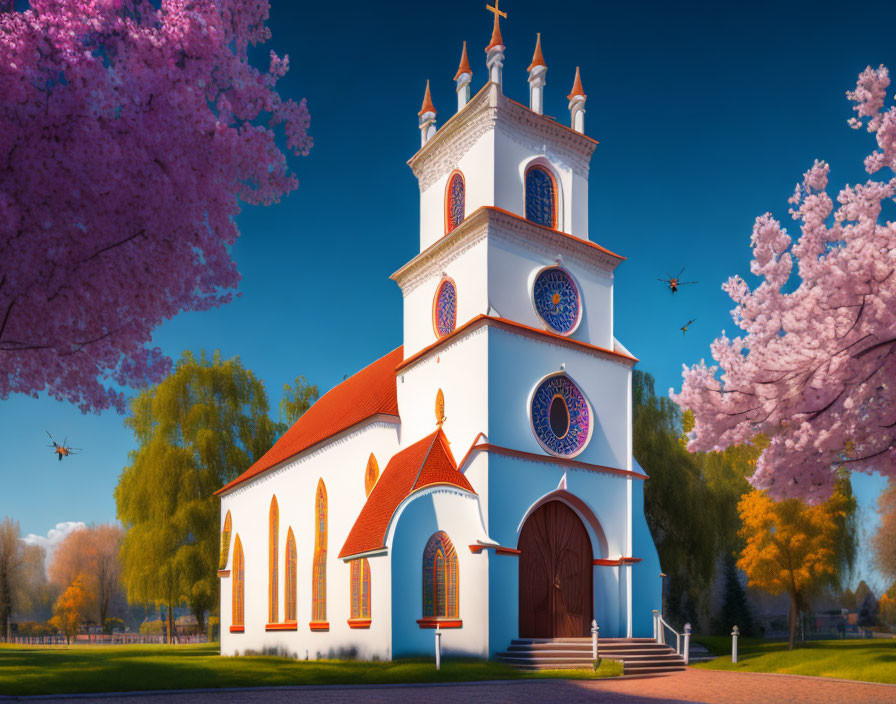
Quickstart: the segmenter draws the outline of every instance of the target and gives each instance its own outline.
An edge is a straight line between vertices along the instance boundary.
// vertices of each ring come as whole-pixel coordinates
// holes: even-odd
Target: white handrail
[[[683,657],[686,665],[689,661],[690,624],[686,624],[683,634],[678,632],[669,624],[664,619],[659,611],[653,610],[654,624],[654,638],[658,644],[665,645],[665,628],[670,631],[676,636],[676,643],[675,652]],[[684,637],[684,649],[682,649],[682,637]]]

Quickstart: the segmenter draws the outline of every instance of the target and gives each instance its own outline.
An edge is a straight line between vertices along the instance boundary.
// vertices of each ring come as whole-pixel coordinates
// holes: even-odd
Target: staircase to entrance
[[[592,638],[556,638],[550,639],[534,638],[513,640],[506,651],[496,655],[498,660],[525,670],[556,669],[584,669],[593,667],[592,653]],[[651,638],[600,638],[598,644],[598,657],[622,661],[625,675],[647,675],[668,673],[685,669],[685,659],[671,647],[660,643]]]

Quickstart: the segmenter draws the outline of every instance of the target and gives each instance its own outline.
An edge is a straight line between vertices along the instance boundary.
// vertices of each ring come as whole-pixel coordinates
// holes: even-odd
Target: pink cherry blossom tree
[[[692,410],[696,421],[688,447],[693,451],[717,450],[749,441],[760,432],[770,439],[750,482],[778,497],[801,497],[814,503],[830,495],[839,468],[896,476],[896,224],[882,219],[882,206],[891,207],[896,189],[896,106],[885,107],[889,76],[885,66],[861,72],[856,90],[846,93],[858,115],[849,121],[854,130],[863,127],[876,138],[877,147],[863,162],[871,177],[866,183],[842,187],[835,200],[827,193],[829,165],[816,160],[789,200],[793,217],[802,229],[796,242],[769,213],[757,218],[753,229],[751,270],[761,281],[753,291],[740,276],[731,277],[723,286],[736,305],[731,314],[742,334],[730,340],[724,333],[710,346],[716,365],[684,366],[682,392],[670,395],[681,406]]]
[[[288,71],[288,58],[271,53],[269,69],[260,72],[247,61],[248,47],[269,39],[267,0],[163,0],[155,5],[142,0],[32,0],[27,10],[14,12],[11,1],[0,0],[0,396],[41,393],[77,404],[83,411],[125,407],[122,388],[158,381],[170,369],[170,360],[149,344],[154,327],[181,311],[207,309],[229,301],[240,278],[229,250],[239,234],[235,221],[240,202],[269,205],[298,186],[285,152],[306,155],[311,146],[307,105],[279,97],[276,83]]]

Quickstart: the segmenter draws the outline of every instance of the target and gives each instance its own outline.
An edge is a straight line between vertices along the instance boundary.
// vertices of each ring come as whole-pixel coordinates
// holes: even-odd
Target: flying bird
[[[681,281],[681,277],[686,268],[684,266],[677,276],[672,276],[667,273],[667,278],[657,280],[666,284],[671,290],[673,294],[677,291],[679,286],[700,283],[696,281]]]
[[[686,334],[688,329],[691,324],[695,322],[696,319],[692,319],[687,322],[687,323],[680,327],[680,331],[681,330],[683,334]]]
[[[62,444],[58,444],[49,433],[49,431],[46,431],[48,436],[50,437],[51,443],[48,447],[52,447],[54,452],[58,456],[58,460],[62,461],[63,458],[73,454],[76,454],[82,450],[79,448],[74,448],[67,446],[67,437]]]

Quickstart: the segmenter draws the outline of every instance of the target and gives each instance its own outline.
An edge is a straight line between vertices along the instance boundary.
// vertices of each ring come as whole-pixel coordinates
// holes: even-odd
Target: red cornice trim
[[[422,629],[437,628],[441,629],[450,628],[462,628],[462,620],[459,619],[453,620],[434,618],[429,617],[417,620],[418,625]]]
[[[351,629],[366,629],[370,628],[371,622],[371,618],[365,619],[348,619],[347,623]]]
[[[325,621],[310,621],[309,626],[310,630],[315,631],[329,631],[329,622]]]
[[[478,554],[487,549],[494,549],[497,555],[504,555],[519,556],[522,552],[516,549],[494,545],[482,544],[474,544],[469,546],[470,551],[474,554]]]
[[[642,561],[642,558],[626,557],[622,557],[615,559],[593,559],[593,565],[598,566],[618,566],[637,563]]]
[[[284,621],[286,622],[271,623],[267,623],[265,627],[265,631],[292,631],[297,630],[297,621]]]
[[[230,633],[242,633],[246,630],[245,629],[244,625],[231,625],[229,629]]]
[[[477,450],[528,460],[552,464],[559,464],[580,469],[606,473],[643,480],[648,478],[646,475],[631,471],[589,463],[567,458],[536,454],[512,449],[488,443],[482,443],[472,447],[469,454]]]
[[[231,573],[230,570],[218,570],[216,575],[220,578],[224,578],[229,577]]]
[[[396,367],[395,371],[398,373],[433,351],[445,345],[461,334],[479,324],[484,322],[498,327],[502,327],[528,335],[536,339],[544,338],[579,349],[597,352],[635,363],[639,361],[636,357],[621,353],[544,330],[506,319],[480,314],[458,327],[452,332],[407,358]]]

